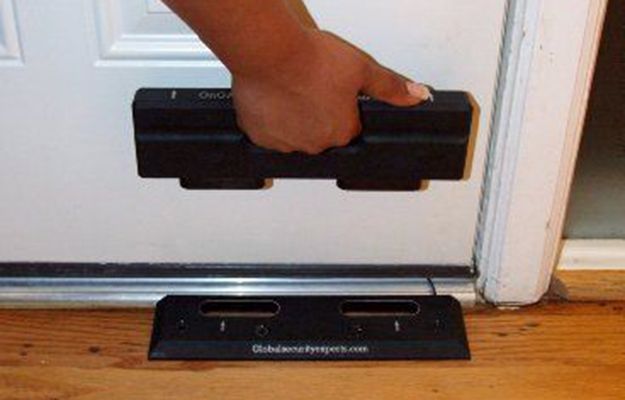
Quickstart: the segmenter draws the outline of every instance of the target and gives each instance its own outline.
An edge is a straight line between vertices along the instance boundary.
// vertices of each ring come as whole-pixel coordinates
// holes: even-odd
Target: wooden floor
[[[571,301],[592,301],[596,300],[609,301],[625,301],[625,271],[621,270],[565,270],[556,272],[555,277],[552,283],[552,292],[556,293],[562,298]]]
[[[467,315],[468,332],[474,360],[468,362],[413,362],[283,363],[147,362],[146,351],[151,323],[151,312],[146,310],[88,311],[56,311],[0,310],[0,400],[127,399],[369,399],[625,399],[625,302],[559,303],[555,302],[515,311],[483,309],[469,311]]]

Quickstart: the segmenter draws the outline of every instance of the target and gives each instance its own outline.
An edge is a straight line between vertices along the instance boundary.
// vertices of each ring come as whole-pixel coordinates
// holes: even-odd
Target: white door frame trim
[[[478,288],[487,301],[498,304],[522,305],[537,302],[548,289],[559,251],[563,221],[580,139],[608,0],[578,0],[567,2],[567,13],[562,12],[563,3],[557,0],[510,0],[499,88],[487,172],[484,187],[484,198],[476,244],[475,261],[481,274],[478,280]]]

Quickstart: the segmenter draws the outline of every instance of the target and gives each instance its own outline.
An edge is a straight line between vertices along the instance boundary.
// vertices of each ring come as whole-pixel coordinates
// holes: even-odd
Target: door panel
[[[471,261],[506,4],[499,0],[475,0],[470,2],[415,0],[341,0],[309,0],[307,4],[321,26],[334,31],[366,49],[379,60],[409,76],[442,89],[463,89],[472,92],[482,109],[471,178],[461,182],[432,182],[426,191],[414,193],[341,192],[332,181],[277,180],[271,190],[256,192],[193,192],[181,190],[176,180],[142,180],[136,175],[130,103],[138,87],[228,87],[230,75],[178,19],[155,0],[58,0],[50,3],[37,0],[0,0],[0,227],[0,261],[218,262],[467,264]]]

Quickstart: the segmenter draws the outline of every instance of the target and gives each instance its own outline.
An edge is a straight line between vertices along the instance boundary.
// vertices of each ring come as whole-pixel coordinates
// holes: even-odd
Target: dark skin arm
[[[348,144],[361,130],[357,99],[359,92],[397,106],[415,105],[429,98],[430,94],[426,87],[412,82],[379,64],[359,49],[330,33],[316,29],[313,22],[300,19],[285,0],[165,0],[166,4],[186,22],[224,63],[233,75],[232,89],[239,125],[256,145],[284,152],[300,151],[310,154],[317,154],[329,148]]]

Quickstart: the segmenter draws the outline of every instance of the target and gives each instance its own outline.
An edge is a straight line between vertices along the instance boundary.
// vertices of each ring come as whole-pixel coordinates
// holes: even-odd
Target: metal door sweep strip
[[[453,295],[466,307],[472,306],[476,300],[473,270],[468,266],[378,265],[307,265],[231,264],[175,264],[43,263],[0,263],[0,307],[153,307],[160,299],[169,294],[216,295],[287,295],[292,296],[325,295],[426,295],[431,293],[431,288],[426,278],[431,277],[439,294]]]

